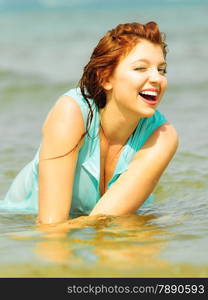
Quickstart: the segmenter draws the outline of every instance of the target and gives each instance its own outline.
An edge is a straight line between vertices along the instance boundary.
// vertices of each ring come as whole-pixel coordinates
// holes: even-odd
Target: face
[[[104,86],[107,96],[107,102],[113,102],[118,106],[120,110],[138,114],[141,117],[151,117],[154,113],[162,98],[167,86],[167,80],[165,75],[166,71],[166,64],[161,46],[143,39],[137,44],[127,56],[120,61],[111,77],[109,79]]]

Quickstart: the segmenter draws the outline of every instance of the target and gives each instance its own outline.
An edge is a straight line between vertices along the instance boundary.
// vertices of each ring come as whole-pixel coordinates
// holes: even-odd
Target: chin
[[[155,108],[150,108],[144,109],[141,111],[139,113],[142,118],[149,118],[153,116],[156,110],[156,106]]]

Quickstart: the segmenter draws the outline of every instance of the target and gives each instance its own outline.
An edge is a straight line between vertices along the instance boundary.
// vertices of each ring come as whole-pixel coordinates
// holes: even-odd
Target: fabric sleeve
[[[152,117],[148,118],[143,118],[140,123],[137,131],[134,138],[134,150],[138,151],[144,144],[146,141],[156,129],[165,123],[168,122],[164,115],[159,112],[160,111],[155,111],[154,115]]]
[[[156,110],[155,114],[151,117],[146,119],[145,126],[143,128],[143,137],[144,141],[146,141],[152,133],[162,125],[168,122],[164,115],[162,114],[157,110]]]

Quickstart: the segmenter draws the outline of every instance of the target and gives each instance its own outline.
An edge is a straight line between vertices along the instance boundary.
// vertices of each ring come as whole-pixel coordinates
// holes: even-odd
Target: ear
[[[112,85],[109,83],[105,83],[104,85],[103,83],[103,87],[106,91],[110,91],[112,89]]]
[[[107,75],[105,71],[104,73],[103,70],[99,69],[97,69],[96,72],[97,78],[99,82],[100,80],[100,84],[104,90],[109,91],[113,88],[112,87],[111,76]]]
[[[112,83],[110,77],[109,79],[105,79],[102,84],[102,87],[107,91],[109,91],[113,88]]]

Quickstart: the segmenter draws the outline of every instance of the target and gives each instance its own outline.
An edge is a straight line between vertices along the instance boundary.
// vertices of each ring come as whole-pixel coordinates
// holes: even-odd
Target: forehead
[[[146,40],[143,39],[139,41],[133,48],[120,62],[122,64],[131,64],[138,61],[146,61],[154,63],[161,63],[165,62],[165,60],[162,48],[159,44],[156,44]]]

